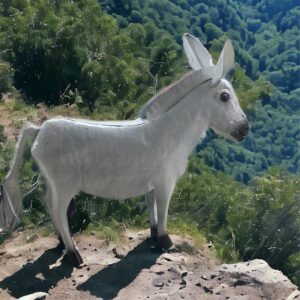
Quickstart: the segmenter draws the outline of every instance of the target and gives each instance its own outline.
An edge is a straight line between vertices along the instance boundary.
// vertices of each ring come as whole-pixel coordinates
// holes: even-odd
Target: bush
[[[300,234],[300,186],[299,177],[287,173],[277,168],[271,168],[265,176],[253,179],[248,187],[236,182],[221,172],[212,172],[199,160],[193,158],[190,162],[188,173],[179,181],[171,203],[171,214],[175,215],[188,214],[190,218],[198,223],[200,228],[205,230],[208,239],[213,242],[222,258],[228,261],[236,260],[239,256],[246,260],[257,258],[264,259],[274,268],[281,270],[296,282],[300,280],[299,274],[296,270],[300,268],[298,254],[300,250],[299,238]]]
[[[13,69],[9,63],[4,61],[0,59],[0,93],[5,93],[13,91],[13,79],[14,73]]]

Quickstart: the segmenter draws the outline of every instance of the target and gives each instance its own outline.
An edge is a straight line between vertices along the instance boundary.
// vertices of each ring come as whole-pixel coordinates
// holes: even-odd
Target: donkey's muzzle
[[[238,123],[237,123],[236,127],[232,130],[231,134],[237,141],[241,141],[248,135],[250,128],[250,124],[247,119],[246,119],[242,121]]]

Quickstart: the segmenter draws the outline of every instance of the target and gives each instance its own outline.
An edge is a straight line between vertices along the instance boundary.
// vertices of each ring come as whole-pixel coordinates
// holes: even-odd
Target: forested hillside
[[[181,37],[184,32],[189,32],[199,37],[216,59],[226,39],[231,37],[236,53],[236,68],[229,77],[252,124],[251,135],[243,142],[238,144],[226,141],[210,131],[191,158],[188,171],[179,182],[171,204],[171,217],[181,226],[194,222],[216,246],[221,257],[228,260],[237,259],[263,258],[273,266],[282,270],[300,285],[300,191],[299,187],[300,149],[300,31],[299,26],[300,8],[297,0],[289,0],[280,2],[273,0],[218,0],[214,1],[172,0],[109,0],[48,1],[3,0],[0,4],[0,90],[3,99],[14,99],[1,104],[1,109],[10,113],[16,111],[28,120],[35,121],[35,109],[44,103],[50,108],[64,114],[64,108],[72,106],[76,115],[96,119],[131,119],[136,117],[140,107],[162,87],[181,77],[188,69],[187,62],[183,54]],[[71,227],[75,230],[84,225],[114,222],[146,226],[147,214],[139,199],[132,199],[124,203],[103,201],[83,194],[78,197],[78,214]],[[42,203],[43,185],[39,184],[37,189],[24,199],[25,212],[24,222],[37,223],[44,219],[46,214]],[[0,178],[6,174],[12,153],[12,143],[6,136],[1,125],[0,130]],[[27,160],[22,171],[22,185],[25,190],[30,190],[37,177],[36,166]],[[22,121],[14,121],[15,128],[20,128]]]
[[[154,1],[104,1],[99,1],[105,10],[117,19],[121,27],[126,27],[130,22],[139,23],[149,26],[154,24],[156,28],[165,29],[166,33],[171,33],[174,40],[181,46],[181,36],[183,32],[190,32],[199,37],[213,53],[220,51],[224,40],[229,37],[234,41],[237,61],[245,72],[252,79],[247,78],[241,83],[242,74],[237,74],[233,81],[234,85],[242,87],[239,94],[241,101],[251,102],[256,98],[258,103],[248,111],[252,126],[252,135],[241,145],[234,145],[222,142],[212,135],[200,146],[198,150],[206,149],[200,154],[207,164],[217,169],[232,174],[235,179],[246,182],[255,175],[262,174],[270,165],[279,165],[293,173],[299,170],[300,149],[297,142],[300,138],[300,121],[299,117],[300,103],[300,53],[299,24],[300,8],[297,1],[288,1],[281,5],[283,9],[279,9],[276,1],[227,1],[223,0],[213,1]],[[267,80],[271,82],[271,86],[262,80]],[[255,84],[249,81],[259,79]],[[246,95],[242,92],[248,91]]]

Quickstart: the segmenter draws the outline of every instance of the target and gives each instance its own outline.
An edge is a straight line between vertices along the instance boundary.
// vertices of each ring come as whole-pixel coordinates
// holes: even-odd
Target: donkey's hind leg
[[[67,216],[67,212],[70,200],[65,198],[60,198],[52,197],[52,205],[53,203],[52,209],[53,221],[58,232],[61,237],[66,249],[69,261],[75,267],[77,267],[83,263],[83,261],[71,237],[68,222]]]
[[[48,185],[47,187],[45,199],[45,202],[47,206],[49,216],[52,221],[54,228],[55,231],[58,237],[59,243],[57,247],[59,250],[63,250],[64,248],[64,244],[63,242],[60,234],[54,223],[54,217],[52,211],[52,201],[51,190]]]
[[[72,198],[68,207],[67,212],[67,219],[68,221],[72,219],[75,215],[77,210],[76,205],[75,198]],[[59,247],[60,249],[64,249],[64,243],[62,238],[59,232],[56,229],[58,237],[60,244],[59,242]]]
[[[49,215],[54,227],[54,229],[57,235],[59,242],[57,249],[61,251],[64,249],[65,249],[64,243],[60,233],[54,222],[54,218],[52,210],[52,205],[53,207],[52,200],[51,190],[48,185],[45,198],[45,202],[47,206]]]

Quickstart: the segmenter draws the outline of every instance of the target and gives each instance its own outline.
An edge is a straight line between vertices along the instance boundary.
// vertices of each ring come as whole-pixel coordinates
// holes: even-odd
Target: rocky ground
[[[17,232],[0,247],[0,300],[20,298],[24,299],[124,299],[128,300],[143,299],[239,299],[243,300],[250,299],[282,299],[287,300],[300,299],[300,294],[296,287],[280,272],[273,270],[262,260],[256,260],[245,263],[219,265],[206,245],[201,250],[195,249],[190,238],[175,236],[171,236],[175,245],[168,253],[159,253],[151,250],[147,239],[148,231],[135,232],[125,231],[121,240],[115,243],[99,239],[94,235],[86,236],[81,234],[74,237],[86,265],[79,269],[71,268],[65,258],[62,251],[57,248],[57,240],[55,236],[43,237],[37,237],[27,236],[26,232]]]

